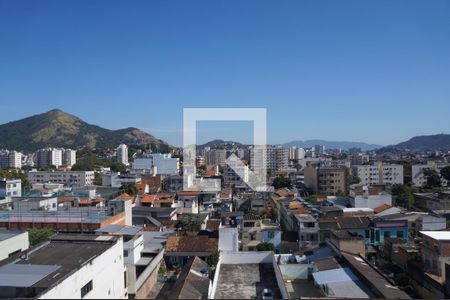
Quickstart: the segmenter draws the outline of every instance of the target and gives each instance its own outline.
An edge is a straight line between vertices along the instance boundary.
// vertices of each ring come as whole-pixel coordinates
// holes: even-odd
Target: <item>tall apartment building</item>
[[[353,174],[361,179],[361,184],[365,185],[386,184],[404,184],[403,169],[403,165],[395,164],[384,164],[381,162],[375,165],[353,165]]]
[[[311,166],[307,166],[304,170],[304,181],[307,188],[311,190],[312,193],[322,195],[336,195],[342,193],[346,194],[348,189],[347,186],[348,169],[345,167],[327,167]]]
[[[427,180],[425,176],[424,175],[424,170],[434,170],[440,174],[440,170],[445,167],[450,165],[450,163],[444,163],[432,161],[429,161],[425,164],[420,164],[412,165],[412,175],[411,173],[412,179],[412,183],[416,186],[421,187],[425,185]],[[447,186],[447,181],[443,178],[441,176],[441,182],[443,186]]]
[[[228,165],[224,165],[222,177],[223,175],[224,184],[227,186],[245,186],[246,184],[247,183],[244,183],[249,181],[249,169],[247,165],[241,166],[236,165],[238,164],[232,164],[234,168],[234,169],[230,166]]]
[[[20,169],[22,166],[22,153],[15,151],[11,151],[5,150],[0,153],[0,168],[11,168]]]
[[[256,165],[260,165],[265,166],[267,170],[279,170],[288,168],[289,164],[289,148],[278,147],[267,145],[265,149],[263,148],[254,148],[250,150],[250,163],[253,168]]]
[[[210,165],[220,164],[221,165],[225,163],[227,156],[227,151],[223,149],[212,149],[206,152],[206,163]]]
[[[63,149],[51,148],[44,148],[46,149],[41,149],[36,152],[36,166],[39,168],[43,168],[51,166],[55,166],[58,167],[62,165],[63,163]]]
[[[68,166],[72,166],[76,164],[76,151],[71,149],[64,149],[63,152],[63,164]]]
[[[80,187],[93,185],[95,176],[94,171],[30,171],[27,175],[29,180],[32,184],[37,183],[47,183],[47,182],[64,184],[65,186]]]
[[[128,149],[127,145],[123,144],[120,144],[117,148],[117,162],[118,162],[127,166],[129,165],[128,158]]]
[[[325,146],[321,145],[315,145],[313,148],[313,155],[314,157],[318,157],[322,156],[325,152]]]

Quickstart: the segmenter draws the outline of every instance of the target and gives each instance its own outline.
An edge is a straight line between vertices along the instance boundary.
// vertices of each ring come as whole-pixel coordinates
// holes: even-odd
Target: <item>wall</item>
[[[123,243],[122,239],[118,239],[118,241],[110,248],[87,264],[81,267],[62,282],[53,288],[43,294],[38,298],[47,299],[79,299],[81,296],[81,288],[91,280],[93,281],[93,289],[83,299],[91,299],[99,298],[108,299],[126,299],[126,289],[124,286],[124,276],[123,247]]]
[[[23,251],[29,248],[29,239],[28,232],[24,232],[5,240],[1,241],[0,242],[0,260],[2,260],[8,258],[9,254],[13,253],[19,250]]]

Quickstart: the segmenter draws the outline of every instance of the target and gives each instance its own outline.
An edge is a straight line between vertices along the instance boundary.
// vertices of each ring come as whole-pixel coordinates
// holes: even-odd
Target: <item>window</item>
[[[123,256],[126,257],[128,257],[128,250],[124,250],[123,252]]]
[[[365,237],[366,239],[370,238],[370,230],[365,230]]]
[[[273,239],[275,236],[275,235],[274,231],[268,231],[268,237],[269,239]]]
[[[86,284],[86,285],[81,288],[81,298],[84,298],[93,288],[93,284],[92,280],[90,281]]]
[[[385,237],[390,237],[391,235],[390,231],[386,231],[385,233],[384,231],[384,237],[387,238]]]
[[[397,238],[403,238],[404,236],[404,235],[403,231],[397,231]]]

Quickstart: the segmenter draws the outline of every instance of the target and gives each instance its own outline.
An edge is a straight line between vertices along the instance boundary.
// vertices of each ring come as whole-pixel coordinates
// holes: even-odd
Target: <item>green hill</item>
[[[149,144],[153,149],[160,150],[166,149],[171,146],[163,141],[151,135],[133,127],[118,130],[111,130],[87,123],[77,117],[62,111],[58,109],[54,109],[45,113],[0,125],[0,148],[12,149],[21,151],[30,152],[45,147],[63,147],[75,149],[86,147],[116,147],[121,143],[130,144]]]

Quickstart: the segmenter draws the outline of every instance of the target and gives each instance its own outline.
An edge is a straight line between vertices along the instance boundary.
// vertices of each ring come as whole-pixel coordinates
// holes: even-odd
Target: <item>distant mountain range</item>
[[[65,147],[75,149],[83,147],[105,147],[103,146],[117,147],[120,143],[131,144],[149,144],[153,149],[160,150],[170,147],[167,143],[155,137],[136,128],[131,127],[117,130],[111,130],[87,123],[77,117],[62,111],[58,109],[54,109],[45,113],[36,115],[19,120],[0,125],[0,148],[11,149],[29,152],[45,147]]]
[[[225,149],[240,148],[247,145],[237,142],[231,141],[226,141],[219,139],[215,139],[217,140],[210,141],[204,144],[196,146],[201,149],[202,149],[206,147],[209,147],[213,149]]]
[[[423,151],[432,150],[430,151],[439,150],[446,151],[450,150],[450,134],[435,134],[437,135],[417,136],[412,138],[407,141],[394,145],[392,145],[379,149],[379,151],[388,151],[396,149],[402,150]]]
[[[370,144],[362,142],[337,141],[329,141],[317,139],[307,140],[303,141],[299,140],[286,143],[282,144],[283,147],[294,147],[310,148],[316,145],[322,145],[329,149],[338,149],[347,150],[351,148],[360,148],[364,151],[373,150],[384,146],[374,144]]]

